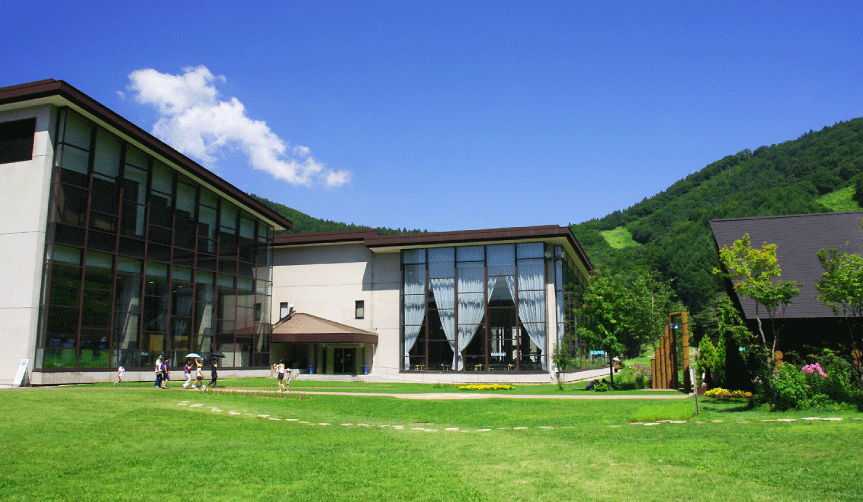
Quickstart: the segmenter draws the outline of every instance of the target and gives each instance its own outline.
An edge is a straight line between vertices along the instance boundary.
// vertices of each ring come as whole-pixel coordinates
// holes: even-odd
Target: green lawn
[[[0,391],[0,498],[7,500],[138,500],[417,501],[487,500],[494,501],[627,500],[860,500],[863,484],[860,439],[863,435],[863,414],[848,411],[777,413],[746,410],[743,402],[703,402],[703,414],[692,418],[692,399],[599,401],[538,399],[419,400],[384,397],[258,393],[250,389],[238,394],[144,388],[72,387]],[[686,421],[648,425],[630,421],[665,419]],[[839,421],[800,420],[811,416],[843,418]],[[761,420],[794,419],[791,423]]]
[[[457,384],[435,384],[388,382],[356,382],[301,380],[292,380],[291,389],[296,391],[398,394],[448,393],[468,394],[487,393],[510,395],[595,395],[594,391],[584,391],[585,382],[565,384],[562,392],[556,384],[520,384],[509,390],[489,391],[468,391],[459,389]],[[223,388],[258,390],[277,390],[276,380],[272,378],[219,379],[219,386]],[[668,395],[670,391],[645,390],[618,391],[614,394],[627,395]],[[153,382],[125,382],[125,387],[153,388]],[[180,390],[182,382],[175,381],[168,384],[172,388]],[[98,387],[114,387],[112,383],[93,384]]]

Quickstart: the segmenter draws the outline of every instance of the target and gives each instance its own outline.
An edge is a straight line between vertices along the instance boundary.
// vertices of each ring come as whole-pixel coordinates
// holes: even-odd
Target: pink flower
[[[816,371],[821,377],[827,378],[828,376],[823,370],[819,363],[815,363],[813,364],[807,365],[802,368],[802,371],[806,372],[813,375]]]

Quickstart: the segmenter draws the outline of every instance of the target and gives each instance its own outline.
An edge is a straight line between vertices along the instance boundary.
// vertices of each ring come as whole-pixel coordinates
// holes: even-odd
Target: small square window
[[[283,319],[288,316],[289,312],[288,302],[280,302],[280,314],[279,319]]]
[[[364,317],[364,301],[360,300],[355,302],[355,318],[358,319],[363,319]]]
[[[28,161],[32,159],[36,122],[36,118],[28,119],[0,123],[0,164],[24,161]]]

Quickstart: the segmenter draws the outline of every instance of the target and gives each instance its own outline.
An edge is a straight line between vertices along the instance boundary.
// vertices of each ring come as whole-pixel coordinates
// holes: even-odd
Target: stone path
[[[604,400],[627,399],[683,399],[693,396],[676,392],[670,392],[666,394],[646,394],[642,395],[632,394],[623,395],[617,394],[604,394],[592,392],[588,394],[578,394],[527,395],[496,393],[492,394],[471,392],[457,393],[413,393],[409,394],[389,393],[354,392],[326,391],[300,391],[292,390],[286,394],[309,395],[371,396],[376,397],[393,397],[403,399],[426,400],[451,400],[499,398],[508,399],[569,399]],[[256,392],[279,393],[275,390],[252,388],[223,388],[221,389],[211,389],[220,392]]]
[[[435,428],[433,423],[383,424],[353,423],[343,423],[335,425],[330,423],[306,421],[299,418],[284,418],[263,414],[254,414],[232,410],[223,410],[214,404],[208,407],[212,413],[224,413],[228,416],[244,416],[253,417],[270,421],[283,421],[290,424],[300,424],[310,426],[327,427],[336,426],[348,428],[390,428],[394,430],[409,430],[427,432],[444,432],[479,433],[495,430],[541,430],[574,429],[574,426],[560,426],[546,425],[534,427],[509,427],[465,429],[450,427],[441,429]],[[665,425],[693,423],[700,424],[733,424],[756,423],[752,421],[740,420],[726,422],[722,420],[701,421],[697,420],[691,421],[664,420],[655,422],[633,422],[626,426],[644,426],[648,427]],[[845,419],[839,417],[805,417],[798,420],[811,422],[819,421],[828,422],[840,422]],[[191,409],[204,407],[203,403],[191,403],[191,401],[180,401],[177,406],[186,406]],[[767,422],[790,423],[795,422],[799,419],[785,418],[779,419],[765,419],[758,422]],[[618,428],[625,427],[624,425],[609,425],[610,428]],[[850,420],[859,421],[863,419],[859,417],[854,417]]]

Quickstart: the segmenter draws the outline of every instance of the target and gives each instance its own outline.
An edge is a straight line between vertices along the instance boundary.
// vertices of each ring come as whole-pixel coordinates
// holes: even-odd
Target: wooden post
[[[660,388],[658,384],[659,382],[658,378],[657,365],[657,354],[655,350],[654,357],[651,361],[651,371],[652,389],[656,389]]]
[[[688,325],[688,319],[687,312],[684,311],[679,313],[681,317],[682,339],[683,365],[683,374],[690,377],[691,385],[694,389],[696,383],[692,378],[690,374],[689,334]]]

